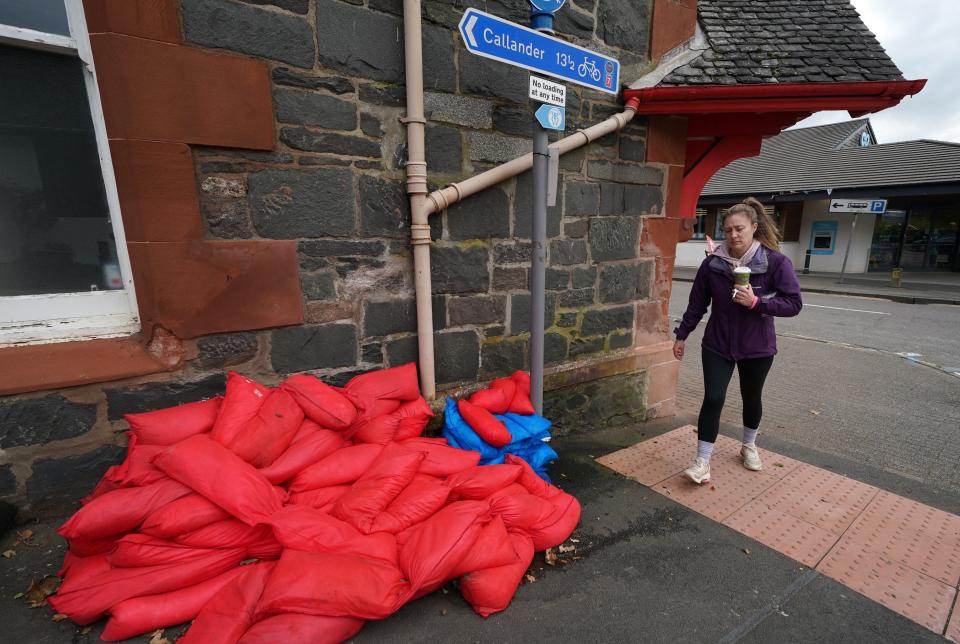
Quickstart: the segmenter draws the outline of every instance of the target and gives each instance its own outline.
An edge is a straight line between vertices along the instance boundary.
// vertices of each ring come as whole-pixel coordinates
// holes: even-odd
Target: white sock
[[[700,440],[698,440],[697,456],[704,459],[705,461],[709,462],[714,448],[714,443],[707,442]]]
[[[743,444],[755,444],[756,438],[758,433],[758,429],[752,429],[745,426],[743,428]]]

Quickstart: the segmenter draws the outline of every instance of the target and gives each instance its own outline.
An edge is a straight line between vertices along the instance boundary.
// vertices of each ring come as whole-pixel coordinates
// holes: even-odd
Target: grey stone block
[[[462,164],[462,147],[460,133],[458,129],[445,126],[433,126],[426,128],[425,135],[427,169],[432,172],[449,173],[460,173]]]
[[[564,216],[592,216],[598,214],[600,195],[600,189],[598,185],[593,183],[567,181],[564,186]]]
[[[662,211],[663,203],[662,191],[659,187],[620,184],[614,183],[603,183],[601,186],[600,215],[631,215],[658,214]]]
[[[315,58],[314,36],[309,24],[304,18],[256,8],[225,0],[192,0],[182,3],[182,21],[186,41],[197,44],[228,49],[246,54],[274,59],[301,67],[309,68],[313,66]]]
[[[621,183],[628,183],[644,185],[659,186],[663,183],[663,171],[659,168],[651,166],[624,164],[607,161],[588,161],[588,176],[597,179]]]
[[[557,333],[546,333],[544,336],[544,364],[556,364],[562,362],[567,358],[568,352],[568,340],[564,335]]]
[[[532,239],[532,210],[533,190],[532,173],[528,171],[518,176],[516,180],[514,200],[514,237],[524,239]],[[560,233],[560,222],[562,218],[562,209],[560,205],[547,208],[547,222],[546,231],[547,237],[557,237]]]
[[[585,268],[579,267],[574,269],[572,275],[572,284],[573,288],[582,288],[593,287],[595,284],[598,271],[596,266],[590,266]]]
[[[639,0],[631,2],[624,2],[620,0],[599,0],[597,15],[596,35],[603,41],[609,45],[636,52],[647,52],[649,45],[650,21],[652,0]]]
[[[495,107],[493,115],[493,128],[499,132],[505,134],[523,137],[528,137],[532,136],[533,126],[536,121],[530,109],[525,107],[518,107],[502,105]]]
[[[525,367],[525,351],[527,343],[525,340],[505,340],[494,343],[485,343],[482,347],[481,358],[481,375],[484,379],[494,377],[508,375]]]
[[[379,241],[328,240],[315,240],[301,241],[298,245],[298,252],[309,257],[361,256],[377,257],[382,255],[386,249],[384,242]]]
[[[600,336],[599,338],[583,339],[577,339],[572,342],[570,346],[569,353],[571,357],[576,357],[592,353],[596,353],[602,351],[604,347],[604,339]]]
[[[368,136],[377,138],[383,136],[384,132],[381,120],[374,115],[363,111],[361,114],[361,130]]]
[[[494,291],[504,291],[528,289],[527,276],[527,271],[523,268],[503,268],[495,267],[493,273],[493,282],[492,287]]]
[[[527,293],[515,293],[510,296],[510,331],[512,335],[528,332],[531,330],[530,320],[531,306],[531,295]],[[552,293],[546,293],[544,315],[544,329],[552,327],[556,309],[556,295]]]
[[[108,468],[122,461],[126,451],[123,447],[116,445],[106,445],[80,455],[62,458],[51,458],[39,459],[33,463],[31,476],[26,485],[27,495],[33,513],[42,516],[61,516],[75,511],[78,507],[80,498],[89,494]]]
[[[284,67],[278,67],[272,71],[272,79],[275,84],[283,86],[296,87],[307,89],[323,89],[340,95],[354,92],[354,86],[349,80],[340,77],[322,76],[313,76],[297,72]]]
[[[0,466],[0,497],[13,495],[16,491],[17,487],[17,481],[11,464]]]
[[[459,240],[490,238],[510,238],[509,201],[506,193],[500,188],[495,186],[450,207],[447,212],[447,222],[450,239]]]
[[[528,78],[529,72],[525,70],[481,57],[469,55],[461,57],[459,83],[461,92],[486,97],[495,96],[515,102],[526,102],[529,82]]]
[[[431,252],[432,289],[434,293],[480,293],[487,292],[489,285],[489,274],[488,267],[489,253],[486,248],[474,246],[462,249],[454,246],[432,245]]]
[[[125,413],[140,413],[207,399],[224,393],[226,382],[225,374],[219,373],[202,379],[186,382],[157,382],[129,387],[106,390],[108,420],[120,420]]]
[[[336,298],[335,276],[333,272],[326,271],[301,275],[301,289],[303,294],[307,300],[327,300]]]
[[[636,256],[639,227],[639,219],[635,217],[598,217],[590,220],[590,241],[592,257],[594,262],[624,259],[630,259]]]
[[[246,3],[258,5],[273,5],[296,13],[305,14],[309,11],[309,0],[241,0]]]
[[[272,331],[272,343],[271,360],[274,370],[282,374],[318,369],[344,367],[357,364],[358,354],[358,336],[356,326],[351,323],[333,323],[320,325],[308,325],[278,329]]]
[[[583,315],[583,321],[581,325],[581,335],[585,337],[600,334],[604,335],[617,330],[628,330],[633,328],[634,314],[634,307],[630,305],[610,308],[588,310]]]
[[[628,137],[620,137],[619,155],[621,159],[632,161],[643,162],[646,160],[646,142],[642,139],[636,139]]]
[[[440,121],[478,129],[490,129],[492,125],[492,105],[489,101],[460,95],[430,92],[426,92],[424,99],[427,118],[434,121]]]
[[[577,219],[579,220],[569,221],[564,223],[564,236],[571,239],[579,239],[587,236],[588,230],[588,219]]]
[[[96,405],[71,402],[59,395],[52,395],[37,399],[10,399],[0,402],[0,449],[32,445],[38,445],[82,435],[90,430],[96,422]]]
[[[409,237],[410,218],[409,213],[409,202],[401,182],[385,180],[370,176],[362,176],[360,180],[361,230],[365,236],[374,237],[405,238]]]
[[[356,224],[356,216],[351,171],[338,169],[294,170],[268,169],[250,174],[249,182],[254,225],[260,236],[278,239],[293,239],[309,237],[344,237],[353,234]]]
[[[549,290],[562,290],[568,287],[570,280],[570,271],[563,269],[548,267],[545,270],[545,288]]]
[[[467,297],[451,297],[449,303],[450,324],[454,326],[471,325],[483,325],[501,322],[505,319],[506,301],[505,296],[469,296]]]
[[[202,369],[221,368],[242,363],[254,357],[258,349],[258,339],[255,333],[248,332],[211,335],[197,339],[198,355],[195,364]]]
[[[324,128],[351,131],[356,129],[358,121],[356,104],[330,96],[292,89],[274,91],[274,102],[277,120],[282,123],[288,123],[300,125],[319,126]]]
[[[621,264],[604,265],[601,270],[599,292],[601,303],[608,303],[627,302],[637,299],[640,283],[640,267],[636,264],[622,265]]]
[[[386,344],[387,362],[390,367],[399,366],[410,362],[414,362],[418,360],[418,348],[417,335],[407,337],[391,341]]]
[[[560,307],[567,308],[580,308],[594,304],[596,294],[594,288],[582,288],[580,289],[573,289],[565,291],[559,294],[558,302]]]
[[[363,337],[373,337],[389,335],[396,333],[416,331],[417,326],[415,300],[407,298],[382,301],[364,302]]]
[[[609,348],[611,351],[630,347],[633,343],[633,336],[632,332],[624,332],[622,333],[612,333],[609,337]]]
[[[581,264],[587,262],[587,246],[585,241],[581,239],[559,239],[550,242],[550,261],[551,265],[566,265]]]
[[[558,33],[573,35],[588,40],[592,39],[594,31],[595,23],[592,13],[587,13],[571,10],[557,12],[555,20],[555,28]]]
[[[383,364],[383,345],[380,343],[369,343],[361,346],[361,362],[379,365]]]
[[[532,245],[528,242],[503,242],[494,244],[494,262],[499,265],[504,264],[530,264],[532,257]]]
[[[301,127],[283,127],[280,132],[280,141],[295,149],[310,152],[333,153],[351,156],[378,158],[382,156],[380,142],[373,141],[360,137],[334,133],[320,132],[311,131]]]
[[[475,161],[497,163],[509,161],[532,151],[532,139],[524,139],[480,132],[469,132],[468,135],[470,160]]]
[[[480,358],[480,350],[479,339],[475,331],[453,331],[436,334],[435,339],[436,373],[437,382],[443,384],[461,382],[469,382],[477,380]]]
[[[405,87],[396,85],[388,85],[377,83],[360,84],[359,93],[360,102],[376,105],[395,107],[399,107],[405,105],[406,95]]]
[[[575,327],[577,323],[577,313],[573,312],[567,312],[565,313],[560,313],[557,317],[556,326],[566,328]]]

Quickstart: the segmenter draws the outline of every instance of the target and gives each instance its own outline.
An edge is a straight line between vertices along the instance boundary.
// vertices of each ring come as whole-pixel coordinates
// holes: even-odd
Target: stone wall
[[[401,0],[182,0],[180,17],[186,44],[257,59],[270,68],[276,124],[276,144],[271,152],[192,146],[205,237],[209,240],[296,240],[306,325],[206,336],[184,342],[185,366],[174,373],[0,399],[0,494],[46,514],[66,511],[122,453],[126,425],[121,415],[205,398],[223,391],[225,369],[234,369],[270,384],[290,373],[309,371],[336,385],[359,373],[417,359],[408,202],[404,188],[405,142]],[[670,243],[645,244],[662,221],[669,166],[647,162],[651,125],[639,118],[622,131],[562,157],[558,204],[549,210],[545,361],[565,376],[548,382],[547,412],[564,432],[586,423],[626,422],[669,412],[669,406],[647,398],[648,391],[673,391],[649,380],[664,358],[627,359],[667,338],[666,304],[669,298]],[[528,367],[531,178],[528,172],[431,217],[431,251],[437,378],[441,390],[452,390]],[[423,11],[428,173],[432,188],[460,180],[529,151],[532,117],[526,94],[528,72],[473,56],[464,50],[455,26],[467,4],[525,24],[529,8],[527,0],[454,3],[426,0]],[[557,16],[556,30],[579,44],[613,54],[624,63],[624,82],[647,65],[650,0],[571,0]],[[602,94],[568,86],[568,131],[595,123],[623,108]]]

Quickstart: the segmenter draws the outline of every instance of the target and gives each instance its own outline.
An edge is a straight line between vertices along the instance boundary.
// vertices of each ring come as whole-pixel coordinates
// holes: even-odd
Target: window
[[[705,239],[706,231],[707,210],[703,208],[697,208],[695,212],[696,222],[692,237],[695,240],[701,240]]]
[[[3,0],[0,4],[0,266],[0,345],[129,334],[139,329],[135,297],[101,106],[81,0]]]

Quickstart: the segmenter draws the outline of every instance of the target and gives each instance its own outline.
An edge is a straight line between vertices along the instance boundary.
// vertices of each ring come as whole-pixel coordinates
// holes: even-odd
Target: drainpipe
[[[418,354],[421,392],[426,400],[433,400],[435,395],[434,342],[432,318],[430,260],[430,229],[428,219],[430,212],[426,204],[427,184],[425,152],[425,130],[420,0],[404,0],[404,27],[406,90],[406,115],[403,120],[407,128],[407,191],[410,196],[411,220],[411,243],[413,247],[418,339]]]
[[[533,154],[529,153],[460,182],[427,194],[425,150],[425,130],[421,27],[421,0],[404,0],[405,67],[407,100],[406,117],[401,120],[407,125],[407,191],[410,196],[411,216],[411,243],[413,247],[416,297],[419,365],[421,392],[426,400],[435,400],[436,393],[430,264],[429,250],[431,241],[430,237],[429,216],[441,212],[461,200],[529,170],[533,164]],[[595,125],[577,132],[550,145],[561,154],[574,150],[624,127],[634,116],[639,105],[639,99],[629,98],[624,110]]]

